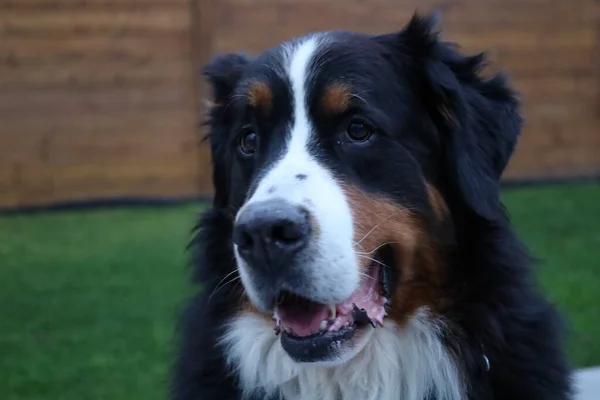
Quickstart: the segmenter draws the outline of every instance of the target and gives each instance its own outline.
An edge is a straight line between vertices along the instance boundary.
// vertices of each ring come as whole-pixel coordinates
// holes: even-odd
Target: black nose
[[[249,205],[238,218],[235,225],[233,238],[239,253],[249,264],[264,267],[272,266],[287,260],[306,246],[310,232],[310,220],[306,210],[280,199],[274,199],[260,202]]]

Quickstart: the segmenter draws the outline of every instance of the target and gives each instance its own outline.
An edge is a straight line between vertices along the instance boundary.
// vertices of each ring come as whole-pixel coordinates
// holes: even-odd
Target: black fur
[[[406,28],[397,33],[360,39],[321,55],[325,58],[342,60],[352,53],[355,67],[360,76],[345,73],[359,83],[365,67],[375,76],[379,74],[387,84],[370,82],[380,92],[366,98],[386,113],[379,121],[387,127],[403,126],[403,136],[396,135],[378,151],[366,156],[347,153],[346,157],[371,157],[360,162],[359,166],[369,162],[370,171],[343,164],[323,147],[318,156],[332,160],[334,170],[370,190],[384,192],[396,200],[424,209],[419,181],[412,177],[400,177],[400,167],[416,171],[405,159],[415,160],[420,169],[413,176],[422,176],[440,190],[449,207],[452,218],[451,233],[437,238],[450,269],[442,296],[452,300],[442,312],[452,327],[445,335],[446,343],[462,361],[471,400],[505,399],[510,400],[562,400],[571,398],[570,369],[564,354],[561,319],[537,289],[529,255],[514,233],[500,200],[499,180],[515,147],[521,126],[518,102],[502,75],[483,80],[479,73],[483,66],[483,55],[463,56],[452,45],[440,41],[433,29],[433,19],[414,17]],[[261,165],[237,165],[231,152],[231,134],[239,108],[234,103],[235,88],[243,77],[255,73],[249,66],[254,62],[240,55],[223,55],[216,59],[204,70],[213,88],[217,106],[211,110],[209,127],[214,165],[213,181],[216,193],[213,207],[204,213],[194,240],[194,280],[203,286],[182,316],[179,351],[174,369],[170,395],[173,400],[240,399],[234,374],[226,370],[223,353],[216,344],[228,317],[239,309],[242,295],[240,284],[223,285],[222,279],[235,269],[231,240],[233,217],[261,170]],[[327,75],[334,76],[343,63],[331,61]],[[341,42],[356,34],[335,32]],[[394,116],[392,105],[406,109]],[[403,180],[403,189],[393,186],[398,179]],[[489,360],[491,369],[485,370],[484,354]],[[323,70],[314,80],[327,79]]]

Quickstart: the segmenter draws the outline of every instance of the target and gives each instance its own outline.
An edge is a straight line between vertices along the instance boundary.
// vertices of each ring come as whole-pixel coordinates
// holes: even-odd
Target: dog
[[[500,199],[499,182],[516,145],[523,124],[518,96],[503,73],[484,77],[485,54],[465,55],[452,43],[440,40],[437,14],[415,14],[403,28],[390,34],[370,35],[347,31],[316,32],[281,44],[253,58],[237,53],[216,55],[203,69],[214,98],[207,121],[213,166],[214,204],[202,214],[193,238],[193,281],[202,285],[183,312],[169,393],[172,400],[276,399],[293,400],[402,400],[569,399],[572,395],[571,372],[564,349],[563,319],[536,286],[531,257],[516,235]]]

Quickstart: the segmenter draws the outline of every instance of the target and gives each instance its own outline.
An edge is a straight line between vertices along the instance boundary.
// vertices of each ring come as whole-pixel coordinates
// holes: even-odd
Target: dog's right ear
[[[228,176],[226,157],[226,149],[227,137],[230,127],[231,118],[227,118],[228,107],[237,84],[244,70],[249,63],[249,59],[241,54],[229,53],[217,56],[204,67],[202,71],[212,90],[213,100],[208,106],[206,124],[208,128],[208,134],[204,139],[210,143],[212,158],[212,168],[214,195],[213,202],[213,208],[226,208],[229,201]]]
[[[203,74],[210,84],[215,105],[222,105],[231,96],[233,91],[245,68],[248,64],[249,60],[245,55],[238,53],[228,53],[215,56],[203,69]]]

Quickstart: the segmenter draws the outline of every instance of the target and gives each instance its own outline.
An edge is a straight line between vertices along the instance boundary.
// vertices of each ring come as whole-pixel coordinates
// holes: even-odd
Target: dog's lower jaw
[[[279,397],[288,400],[307,400],[312,399],[335,400],[422,400],[432,396],[437,400],[465,400],[465,390],[458,363],[442,343],[440,336],[441,326],[425,309],[421,309],[401,327],[389,320],[384,327],[375,329],[369,327],[363,343],[357,343],[354,351],[350,350],[338,361],[314,363],[296,363],[285,352],[269,321],[257,314],[246,312],[234,317],[221,341],[229,366],[237,375],[244,398],[256,395]]]

